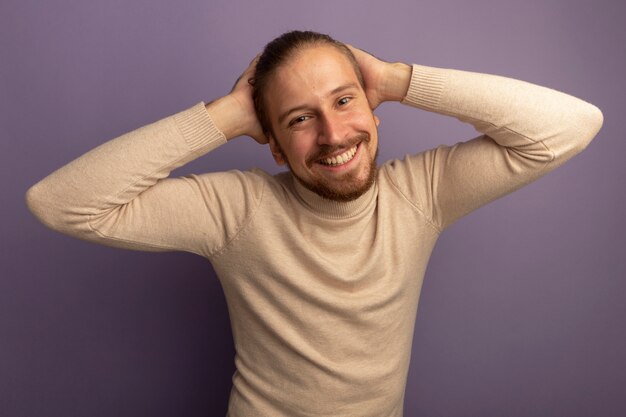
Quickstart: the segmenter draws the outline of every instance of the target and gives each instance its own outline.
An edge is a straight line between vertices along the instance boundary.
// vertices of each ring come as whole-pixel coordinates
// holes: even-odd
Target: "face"
[[[374,116],[351,63],[339,50],[331,45],[309,47],[299,52],[278,68],[269,81],[265,98],[267,110],[273,133],[270,137],[270,147],[277,163],[288,164],[293,175],[307,188],[326,198],[341,201],[353,200],[368,190],[374,182],[376,172],[377,134],[378,118]]]

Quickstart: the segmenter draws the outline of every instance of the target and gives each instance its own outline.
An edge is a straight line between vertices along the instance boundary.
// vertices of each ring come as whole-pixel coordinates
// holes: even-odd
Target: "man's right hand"
[[[229,94],[206,105],[206,109],[218,129],[225,135],[227,140],[244,135],[251,137],[260,144],[264,144],[268,143],[268,139],[264,134],[256,115],[252,98],[252,87],[248,81],[253,77],[258,55],[237,80],[233,88]]]

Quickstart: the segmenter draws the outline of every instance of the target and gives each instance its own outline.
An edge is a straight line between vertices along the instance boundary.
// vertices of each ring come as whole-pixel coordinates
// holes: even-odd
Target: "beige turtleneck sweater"
[[[236,369],[229,407],[230,417],[292,417],[307,416],[401,417],[416,310],[424,273],[432,249],[441,231],[464,214],[538,178],[583,149],[601,128],[602,115],[596,107],[560,92],[502,77],[414,65],[406,104],[458,118],[474,125],[482,135],[467,142],[446,146],[383,164],[374,187],[354,202],[338,203],[324,200],[299,185],[288,172],[273,177],[259,170],[211,173],[181,178],[167,178],[171,171],[226,142],[201,104],[107,142],[55,172],[28,190],[27,200],[32,212],[48,226],[72,236],[112,246],[145,250],[184,250],[209,258],[219,277],[227,298],[236,350]],[[410,133],[405,140],[417,141],[418,134]]]

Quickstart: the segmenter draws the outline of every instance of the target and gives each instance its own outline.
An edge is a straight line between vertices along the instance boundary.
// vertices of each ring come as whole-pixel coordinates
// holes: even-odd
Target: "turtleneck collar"
[[[378,190],[377,182],[367,191],[362,195],[356,199],[348,202],[342,202],[330,200],[322,197],[305,187],[292,175],[290,175],[297,196],[306,207],[322,217],[334,219],[339,219],[352,217],[357,215],[364,211],[372,202],[376,198]]]

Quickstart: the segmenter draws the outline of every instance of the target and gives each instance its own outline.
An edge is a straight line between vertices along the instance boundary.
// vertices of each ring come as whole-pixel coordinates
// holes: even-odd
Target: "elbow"
[[[591,109],[591,114],[592,114],[590,123],[592,127],[592,132],[591,139],[593,139],[601,129],[604,122],[604,117],[602,112],[597,106],[591,105],[592,111]]]
[[[567,112],[557,125],[557,130],[553,137],[552,148],[556,159],[564,162],[586,149],[590,142],[594,139],[601,128],[603,123],[603,114],[599,108],[582,100],[578,100],[570,105]]]
[[[45,179],[30,187],[25,194],[25,201],[27,206],[30,211],[43,225],[52,230],[66,235],[85,240],[94,241],[98,239],[99,235],[92,226],[91,220],[93,216],[90,209],[84,207],[79,204],[67,193],[57,189],[54,183]]]
[[[574,100],[567,105],[562,107],[564,111],[561,117],[554,125],[555,130],[549,135],[549,139],[543,143],[552,151],[552,159],[556,167],[583,151],[597,135],[603,124],[603,115],[601,110],[596,106],[581,100]]]
[[[39,182],[29,188],[26,193],[25,197],[25,201],[28,208],[31,213],[39,220],[46,225],[48,222],[46,216],[46,214],[50,211],[46,209],[47,204],[44,196],[44,192]]]
[[[583,110],[577,115],[576,126],[576,135],[578,139],[578,146],[576,150],[579,152],[585,149],[596,136],[602,127],[604,121],[604,117],[602,111],[594,105],[587,103],[586,102]]]
[[[41,181],[28,189],[25,196],[26,205],[32,214],[42,223],[46,226],[54,230],[61,231],[63,228],[58,209],[58,204],[55,204],[50,192]]]

